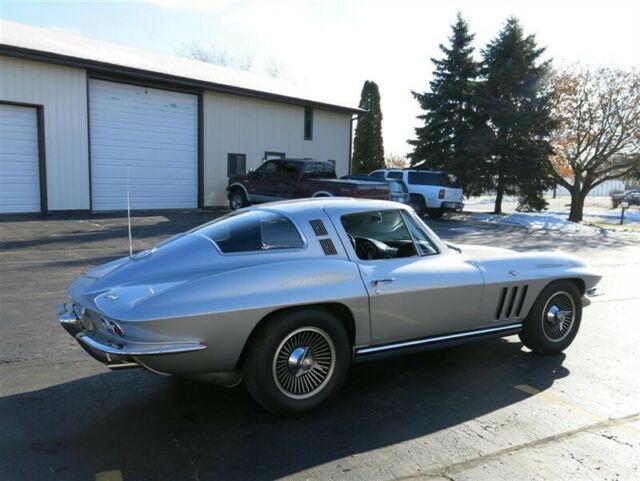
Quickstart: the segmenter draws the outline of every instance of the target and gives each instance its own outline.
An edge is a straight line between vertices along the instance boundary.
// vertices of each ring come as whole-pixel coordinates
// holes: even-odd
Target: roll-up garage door
[[[198,184],[198,101],[196,95],[94,79],[89,80],[89,94],[92,204],[93,211],[121,210],[126,208],[127,169],[129,171],[131,209],[197,208]]]
[[[37,108],[0,104],[0,213],[18,213],[37,212],[41,211],[40,196],[38,136],[37,113]]]

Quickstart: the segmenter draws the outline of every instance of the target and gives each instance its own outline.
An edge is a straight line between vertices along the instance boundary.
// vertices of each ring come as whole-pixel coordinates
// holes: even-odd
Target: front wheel
[[[325,403],[338,392],[347,374],[351,359],[351,346],[343,325],[332,313],[324,309],[310,308],[276,315],[258,328],[251,336],[243,357],[242,367],[244,382],[248,391],[256,401],[268,410],[277,414],[286,415],[301,413],[315,408]]]
[[[229,203],[231,210],[237,210],[245,207],[248,203],[247,199],[243,191],[237,188],[232,190],[229,196]]]
[[[562,352],[572,343],[580,327],[582,310],[581,295],[575,283],[567,280],[559,280],[551,283],[540,293],[523,324],[519,337],[523,344],[534,352],[540,354],[554,354]]]

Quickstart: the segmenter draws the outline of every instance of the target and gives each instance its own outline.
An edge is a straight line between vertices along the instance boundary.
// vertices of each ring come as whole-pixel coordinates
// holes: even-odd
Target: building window
[[[313,140],[313,107],[305,107],[304,114],[304,140]]]
[[[266,161],[276,159],[284,159],[286,156],[286,154],[282,152],[277,152],[265,151],[263,161]]]
[[[246,173],[246,154],[228,153],[227,166],[227,176],[230,177]]]

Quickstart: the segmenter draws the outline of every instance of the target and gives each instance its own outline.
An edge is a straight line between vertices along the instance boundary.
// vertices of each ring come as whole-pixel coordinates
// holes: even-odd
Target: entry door
[[[418,223],[405,213],[395,209],[358,212],[354,214],[346,214],[329,206],[324,208],[330,216],[339,233],[351,259],[358,264],[362,280],[369,296],[372,343],[377,344],[414,339],[473,328],[482,297],[484,281],[480,271],[461,256],[441,250]]]
[[[92,202],[92,207],[94,211],[123,210],[126,206],[127,170],[129,174],[131,209],[155,209],[196,208],[198,200],[198,103],[196,95],[121,83],[90,79],[89,84]]]
[[[0,104],[0,213],[18,213],[41,212],[40,194],[39,161],[38,138],[37,111],[35,107],[30,107]]]

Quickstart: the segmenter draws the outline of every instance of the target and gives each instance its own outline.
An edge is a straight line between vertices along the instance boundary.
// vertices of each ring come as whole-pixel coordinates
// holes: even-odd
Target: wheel
[[[549,284],[541,293],[536,300],[523,324],[523,328],[519,335],[523,344],[534,352],[540,354],[553,354],[560,353],[572,343],[579,329],[582,311],[581,295],[575,283],[567,280],[561,280]]]
[[[247,199],[243,191],[237,188],[232,190],[229,196],[229,203],[231,210],[237,210],[244,207],[248,204]]]
[[[440,218],[443,216],[444,212],[442,209],[428,209],[427,212],[429,218]]]
[[[347,374],[351,360],[351,346],[346,332],[340,321],[328,310],[316,308],[307,308],[276,315],[256,330],[252,335],[245,350],[242,362],[243,379],[247,390],[256,401],[271,412],[283,415],[298,414],[315,408],[326,402],[338,392]]]
[[[424,199],[421,195],[411,195],[410,200],[411,205],[418,216],[423,217],[426,211],[426,205]]]

